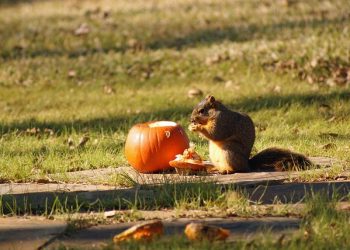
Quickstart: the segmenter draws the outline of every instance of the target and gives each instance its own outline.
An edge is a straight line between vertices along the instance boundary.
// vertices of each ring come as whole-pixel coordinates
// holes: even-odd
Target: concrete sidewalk
[[[134,201],[136,196],[141,197],[144,201],[148,201],[152,202],[162,190],[164,184],[155,181],[156,184],[147,183],[128,188],[115,186],[83,184],[56,184],[50,183],[46,184],[30,183],[10,183],[0,184],[0,194],[5,212],[10,212],[13,203],[23,211],[36,211],[41,212],[52,207],[55,202],[71,205],[77,202],[88,204],[96,202],[98,200],[108,208],[108,206],[113,206],[113,203],[120,201]],[[195,181],[184,180],[182,176],[174,174],[169,177],[170,174],[164,175],[147,175],[147,178],[164,178],[168,179],[163,181],[167,184],[174,182],[178,183],[179,187],[183,185],[188,188],[202,182],[210,181],[222,187],[236,185],[234,186],[244,188],[250,200],[267,204],[271,203],[276,199],[283,203],[294,202],[299,202],[303,200],[305,196],[313,192],[322,192],[332,195],[335,191],[340,195],[348,195],[350,188],[350,183],[349,178],[341,178],[345,181],[318,182],[316,183],[281,183],[285,180],[289,180],[290,176],[298,176],[300,172],[259,172],[255,173],[241,173],[230,175],[221,175],[205,177],[195,176],[189,178],[202,178]]]
[[[49,220],[42,217],[37,217],[34,216],[30,217],[16,217],[0,218],[0,249],[37,249],[41,246],[55,237],[61,234],[65,231],[67,225],[64,220]]]

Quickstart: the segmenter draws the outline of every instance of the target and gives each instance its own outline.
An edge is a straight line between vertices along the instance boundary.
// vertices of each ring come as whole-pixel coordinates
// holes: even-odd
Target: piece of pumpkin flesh
[[[113,240],[115,243],[127,240],[132,240],[130,239],[137,240],[149,240],[156,236],[162,235],[164,231],[164,227],[161,221],[157,221],[153,222],[148,222],[140,224],[134,226],[115,236],[114,236]]]
[[[226,229],[224,229],[220,227],[212,226],[201,223],[191,223],[186,226],[185,231],[185,235],[191,240],[200,240],[204,239],[211,240],[224,240],[230,235],[230,231]]]

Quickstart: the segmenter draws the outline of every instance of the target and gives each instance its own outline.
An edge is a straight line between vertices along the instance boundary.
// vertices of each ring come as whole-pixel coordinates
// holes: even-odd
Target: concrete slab
[[[227,229],[231,231],[231,235],[229,240],[235,240],[243,238],[248,240],[259,232],[266,232],[266,230],[271,230],[276,237],[280,236],[281,234],[290,232],[299,229],[300,219],[296,218],[270,217],[266,217],[262,218],[217,218],[195,219],[187,219],[187,218],[163,220],[165,228],[165,235],[174,235],[178,234],[183,235],[184,228],[189,223],[194,221],[207,223],[211,225],[219,226]],[[117,234],[136,224],[134,223],[119,223],[117,224],[95,226],[78,232],[69,236],[63,236],[55,240],[52,244],[48,246],[48,249],[54,249],[61,245],[68,247],[79,247],[83,249],[86,247],[90,248],[99,248],[107,245],[112,242],[112,237]]]
[[[18,209],[35,212],[35,211],[42,212],[46,209],[50,209],[57,200],[62,204],[73,205],[78,201],[79,204],[85,203],[86,205],[94,203],[98,200],[103,204],[105,208],[112,207],[118,204],[122,207],[126,205],[125,201],[135,202],[135,197],[141,198],[143,202],[153,204],[154,199],[162,190],[164,186],[160,184],[156,185],[137,186],[132,188],[119,188],[107,186],[97,189],[100,187],[85,185],[80,186],[73,184],[64,185],[69,188],[62,191],[62,187],[51,184],[31,184],[35,186],[39,185],[44,186],[37,189],[33,187],[26,189],[22,189],[23,184],[12,184],[11,190],[8,187],[2,188],[4,184],[0,184],[0,192],[4,211],[15,204]],[[276,199],[284,203],[299,202],[303,200],[307,194],[322,192],[332,195],[335,191],[340,195],[344,196],[348,194],[350,189],[350,181],[339,181],[337,182],[301,183],[287,183],[280,185],[266,185],[266,182],[258,185],[245,186],[245,192],[251,201],[267,204],[273,203]],[[216,184],[223,186],[233,184],[229,182],[226,184]],[[190,184],[183,184],[188,188]]]
[[[254,185],[263,184],[275,182],[279,182],[289,177],[290,173],[271,172],[255,173],[245,173],[230,175],[192,176],[180,176],[177,174],[140,174],[130,168],[121,167],[110,171],[122,173],[126,173],[133,178],[138,185],[134,187],[129,188],[114,186],[85,184],[79,183],[75,184],[63,183],[10,183],[0,184],[0,195],[2,199],[2,204],[16,204],[17,207],[22,207],[21,210],[29,209],[34,210],[42,210],[52,205],[57,200],[63,202],[67,201],[74,204],[76,200],[81,202],[92,203],[99,199],[100,201],[109,203],[118,200],[134,200],[136,196],[142,197],[143,200],[153,199],[164,183],[183,183],[198,182],[214,182],[218,184]],[[92,174],[92,172],[84,171],[69,174],[80,176],[79,179],[87,179],[87,176]],[[106,175],[108,170],[103,170]]]
[[[175,173],[153,174],[140,174],[130,167],[119,167],[94,170],[90,170],[65,173],[69,178],[80,180],[81,183],[8,183],[0,184],[0,196],[2,200],[2,206],[6,208],[8,203],[10,207],[14,204],[23,211],[24,210],[39,211],[52,206],[56,200],[73,204],[77,201],[81,202],[90,203],[100,200],[104,205],[112,203],[116,201],[134,201],[136,196],[141,197],[145,201],[154,199],[162,188],[162,184],[181,183],[187,184],[193,182],[212,182],[218,185],[234,185],[246,188],[249,194],[256,194],[251,198],[256,201],[261,193],[255,190],[257,186],[275,185],[299,176],[305,172],[262,172],[240,173],[225,175],[212,174],[208,175],[200,175],[182,176]],[[266,193],[258,198],[265,202],[271,202],[274,196],[278,196],[280,200],[293,201],[300,201],[305,195],[305,184],[308,191],[312,190],[314,184],[293,183],[287,188],[281,188],[268,189]],[[109,178],[113,174],[127,175],[136,182],[136,186],[128,188],[120,186],[116,186],[96,184],[90,184],[89,179]],[[313,161],[318,162],[322,165],[333,164],[335,159],[321,157]],[[350,180],[350,172],[344,173],[345,178],[344,185],[348,186],[347,180]],[[322,186],[328,184],[319,184],[317,188]]]
[[[79,191],[89,191],[108,190],[115,189],[113,186],[99,185],[75,184],[61,183],[5,183],[0,185],[0,196],[5,195],[15,194],[32,193],[37,193],[54,192],[59,193]]]
[[[335,181],[333,182],[326,182],[304,183],[285,183],[281,185],[274,185],[266,186],[262,185],[252,188],[246,190],[250,200],[258,203],[265,204],[272,204],[277,202],[280,203],[296,203],[305,201],[305,198],[314,194],[319,194],[321,193],[326,196],[331,197],[336,194],[340,197],[347,197],[350,192],[350,181]]]
[[[13,212],[10,210],[16,207],[16,213],[26,211],[42,214],[46,210],[50,211],[53,206],[61,205],[65,207],[75,206],[76,204],[88,206],[92,203],[96,203],[99,200],[108,207],[108,204],[115,203],[122,200],[133,200],[136,195],[143,197],[145,200],[152,199],[154,195],[152,190],[140,190],[139,187],[129,188],[120,188],[109,186],[104,186],[100,188],[93,185],[86,185],[82,184],[78,185],[74,184],[66,184],[64,185],[66,189],[62,189],[62,185],[58,184],[38,184],[32,183],[27,185],[31,188],[23,188],[23,184],[0,184],[1,205],[5,213]],[[12,185],[9,190],[8,185]]]
[[[61,234],[65,231],[66,227],[65,221],[61,220],[49,220],[42,217],[9,217],[7,218],[0,218],[0,249],[37,249],[44,245],[47,242]]]
[[[300,172],[261,172],[241,173],[237,173],[229,175],[210,174],[200,173],[199,175],[181,176],[173,172],[171,173],[149,174],[142,174],[128,166],[122,166],[115,168],[108,168],[70,172],[50,175],[49,177],[55,180],[70,180],[70,182],[90,184],[108,184],[107,180],[109,180],[112,175],[126,175],[132,178],[136,183],[143,184],[157,184],[177,182],[204,181],[214,181],[221,184],[234,183],[241,185],[257,184],[267,182],[280,182],[290,178],[296,177],[300,176]],[[325,166],[329,167],[340,162],[339,160],[326,157],[310,157],[310,160],[316,165],[325,167]]]
[[[223,184],[232,183],[236,183],[240,185],[245,185],[270,182],[275,181],[282,181],[299,175],[299,172],[263,172],[241,173],[237,173],[229,175],[209,174],[200,173],[197,175],[179,175],[174,172],[170,173],[142,174],[130,167],[119,167],[117,168],[110,168],[94,170],[88,170],[64,173],[66,179],[80,183],[90,184],[96,182],[96,180],[108,180],[111,175],[125,175],[131,178],[135,182],[141,185],[153,184],[175,183],[204,181],[207,182],[215,182]],[[50,178],[57,179],[62,178],[57,175],[50,175]]]

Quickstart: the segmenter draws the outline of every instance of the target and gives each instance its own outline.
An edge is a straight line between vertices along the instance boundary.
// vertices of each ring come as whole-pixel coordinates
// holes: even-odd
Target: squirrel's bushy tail
[[[252,171],[278,171],[295,170],[306,169],[312,164],[310,160],[305,156],[301,154],[293,152],[289,150],[276,148],[269,148],[260,152],[254,156],[249,160],[249,166]]]

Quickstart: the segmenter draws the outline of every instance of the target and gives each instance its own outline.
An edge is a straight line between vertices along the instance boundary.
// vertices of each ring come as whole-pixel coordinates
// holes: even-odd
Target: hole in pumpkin
[[[175,122],[169,121],[156,121],[158,122],[150,123],[149,126],[150,128],[159,127],[175,127],[177,124]]]

